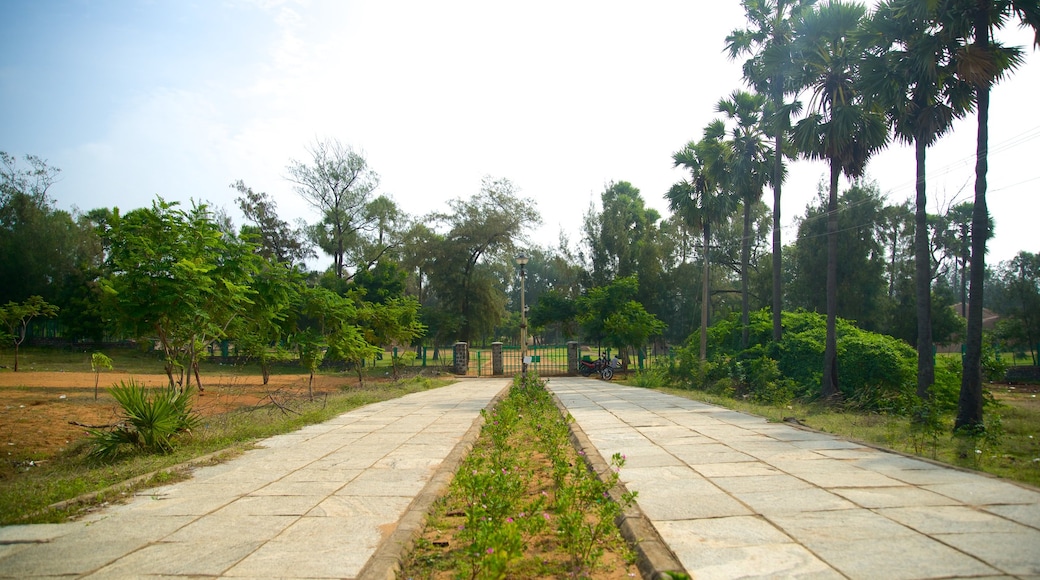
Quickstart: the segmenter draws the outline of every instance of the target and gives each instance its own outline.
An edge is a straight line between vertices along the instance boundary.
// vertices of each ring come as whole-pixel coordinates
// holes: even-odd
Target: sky
[[[0,150],[19,156],[35,154],[62,171],[51,193],[61,210],[117,206],[123,211],[150,205],[157,196],[187,204],[196,199],[224,208],[241,224],[230,184],[238,180],[273,197],[285,221],[320,219],[285,179],[290,160],[309,161],[308,146],[332,138],[361,152],[381,178],[378,192],[393,198],[406,213],[418,217],[446,207],[448,200],[476,195],[485,176],[509,179],[540,211],[543,221],[527,242],[541,247],[556,246],[562,234],[575,247],[583,215],[611,182],[628,181],[640,190],[647,204],[668,216],[665,192],[685,174],[672,166],[672,156],[716,117],[715,103],[743,86],[739,64],[724,53],[726,34],[747,24],[739,0],[556,1],[285,0],[1,0],[0,5]],[[1012,27],[997,34],[1005,44],[1025,46],[1026,64],[992,90],[988,202],[996,227],[987,263],[1010,259],[1020,250],[1040,252],[1037,219],[1040,214],[1040,114],[1034,101],[1040,92],[1040,59],[1027,32]],[[928,152],[929,212],[973,199],[976,120],[972,114]],[[790,164],[782,202],[785,244],[796,236],[796,220],[814,200],[827,171],[824,163],[802,160]],[[896,143],[870,161],[866,172],[893,204],[914,198],[913,149]]]

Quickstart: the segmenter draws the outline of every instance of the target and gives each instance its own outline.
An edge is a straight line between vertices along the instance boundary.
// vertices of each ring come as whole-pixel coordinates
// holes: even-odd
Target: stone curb
[[[357,580],[395,580],[402,567],[405,556],[411,552],[416,541],[422,533],[426,518],[431,507],[446,491],[454,477],[455,473],[479,437],[484,423],[484,415],[477,416],[471,426],[459,442],[440,465],[434,475],[408,507],[392,533],[382,542],[357,576]],[[486,409],[492,409],[503,400],[510,390],[510,383],[488,402]]]
[[[623,536],[639,557],[637,567],[645,580],[668,580],[678,577],[692,578],[638,506],[637,502],[625,509],[616,522]],[[572,445],[579,451],[583,451],[583,457],[588,467],[598,474],[606,473],[610,469],[609,465],[576,422],[570,420],[569,425]],[[612,500],[620,504],[622,496],[629,491],[620,481],[610,492]],[[569,414],[565,406],[557,396],[553,394],[555,404],[565,416]]]

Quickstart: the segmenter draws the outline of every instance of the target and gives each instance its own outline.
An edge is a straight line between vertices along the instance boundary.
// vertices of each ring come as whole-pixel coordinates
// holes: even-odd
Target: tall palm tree
[[[772,294],[773,340],[779,342],[782,337],[782,281],[781,194],[785,170],[781,153],[785,151],[785,137],[791,129],[791,115],[801,111],[799,102],[786,103],[785,97],[798,91],[794,78],[792,47],[794,35],[794,24],[817,0],[741,0],[750,28],[734,30],[726,39],[727,47],[731,59],[746,53],[751,55],[745,62],[743,68],[744,77],[755,90],[769,97],[766,119],[773,137],[773,150],[778,154],[774,157],[771,183],[773,191],[772,257]]]
[[[735,122],[730,130],[727,142],[731,152],[729,163],[730,189],[743,204],[743,231],[741,247],[742,349],[747,347],[749,331],[749,292],[748,285],[751,241],[752,237],[751,225],[752,207],[761,200],[765,185],[771,183],[774,152],[763,129],[762,115],[766,100],[766,95],[737,90],[728,98],[720,99],[716,107],[717,111],[724,113],[728,119]]]
[[[1021,50],[1005,46],[994,40],[992,33],[1012,20],[1034,30],[1034,46],[1040,46],[1040,0],[944,0],[940,5],[940,17],[945,28],[958,37],[965,39],[965,43],[958,55],[958,74],[974,86],[978,120],[975,192],[971,232],[971,255],[967,334],[961,387],[955,429],[983,426],[982,370],[981,365],[983,292],[986,246],[989,236],[989,217],[986,199],[988,163],[988,122],[991,86],[1022,62]]]
[[[691,176],[673,185],[666,194],[671,210],[682,218],[691,229],[700,229],[702,234],[702,290],[700,332],[700,360],[707,360],[707,329],[709,320],[710,272],[709,248],[711,237],[712,225],[723,221],[735,208],[735,198],[724,191],[727,175],[728,149],[723,141],[725,134],[725,125],[717,119],[705,128],[703,138],[699,141],[692,141],[673,155],[674,166],[685,168]]]
[[[828,160],[830,167],[827,230],[827,326],[821,394],[825,399],[839,395],[837,365],[836,326],[837,307],[838,185],[840,176],[857,177],[863,175],[868,158],[887,144],[888,130],[883,114],[864,99],[857,82],[864,53],[856,33],[865,12],[863,5],[847,2],[833,1],[807,13],[796,27],[796,63],[801,67],[804,86],[810,88],[813,94],[808,113],[794,128],[794,141],[799,151],[811,158]]]
[[[934,383],[934,362],[931,317],[931,294],[932,262],[928,234],[926,176],[926,150],[951,128],[954,120],[964,116],[972,107],[972,87],[955,75],[957,40],[937,25],[936,5],[918,0],[886,0],[864,24],[863,32],[869,51],[860,75],[866,93],[873,96],[884,109],[897,139],[914,146],[916,162],[916,194],[914,250],[917,329],[917,395],[923,399],[928,398],[930,386]]]

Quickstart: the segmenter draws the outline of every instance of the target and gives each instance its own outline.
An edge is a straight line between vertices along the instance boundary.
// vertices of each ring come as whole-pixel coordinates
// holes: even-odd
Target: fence
[[[515,375],[522,371],[521,351],[519,346],[507,346],[500,343],[494,343],[489,347],[471,347],[465,343],[457,343],[452,349],[451,369],[455,374],[473,376]],[[573,374],[571,360],[573,356],[575,367],[578,359],[589,360],[597,358],[602,354],[608,358],[613,354],[610,349],[598,350],[575,342],[565,345],[532,345],[526,350],[529,358],[528,370],[541,376],[557,376]],[[668,350],[659,350],[654,347],[646,347],[637,351],[624,370],[632,372],[652,369],[659,366],[665,368],[669,365],[670,355]],[[499,359],[501,368],[496,368],[496,352],[500,352]],[[574,355],[568,355],[573,344]]]

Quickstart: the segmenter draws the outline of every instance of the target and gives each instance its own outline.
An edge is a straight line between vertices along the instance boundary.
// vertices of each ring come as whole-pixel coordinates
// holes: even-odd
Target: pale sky
[[[476,194],[484,175],[511,180],[540,210],[544,223],[531,242],[553,247],[562,229],[575,246],[582,215],[611,181],[630,181],[650,205],[668,215],[664,192],[684,175],[672,166],[671,156],[715,118],[714,103],[742,86],[739,64],[723,54],[725,35],[746,23],[739,1],[613,1],[189,0],[0,0],[0,149],[16,155],[36,154],[63,171],[52,193],[61,209],[119,206],[123,211],[149,205],[157,194],[168,200],[204,199],[240,220],[229,184],[238,179],[275,197],[284,220],[316,222],[319,216],[292,191],[284,169],[292,158],[307,162],[306,147],[317,139],[334,138],[363,152],[381,179],[380,191],[416,217],[445,206],[447,200]],[[1026,46],[1027,63],[992,92],[988,202],[997,227],[988,260],[992,265],[1022,250],[1040,252],[1036,221],[1040,218],[1040,115],[1035,104],[1040,88],[1040,61],[1028,35],[1013,28],[997,35],[1006,43]],[[973,115],[928,153],[930,211],[973,197],[975,119]],[[913,197],[913,151],[895,144],[872,161],[867,171],[894,204]],[[783,196],[784,243],[793,242],[795,220],[813,198],[827,167],[818,161],[792,163]]]

